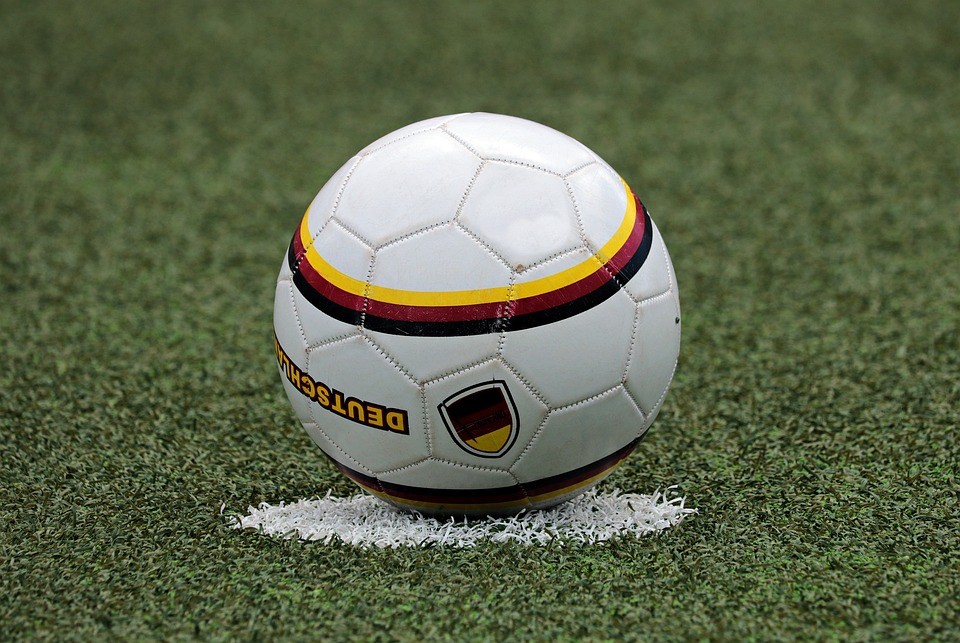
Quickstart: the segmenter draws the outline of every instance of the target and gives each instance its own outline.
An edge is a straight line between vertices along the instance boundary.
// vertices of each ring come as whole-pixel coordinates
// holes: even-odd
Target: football
[[[547,126],[511,116],[472,113],[438,117],[403,127],[363,148],[331,177],[306,209],[285,255],[276,286],[274,316],[276,361],[287,396],[304,428],[337,469],[366,491],[396,506],[431,514],[500,515],[548,507],[578,495],[606,477],[631,453],[659,412],[678,361],[681,323],[677,285],[671,260],[657,227],[634,192],[607,163],[581,143]]]

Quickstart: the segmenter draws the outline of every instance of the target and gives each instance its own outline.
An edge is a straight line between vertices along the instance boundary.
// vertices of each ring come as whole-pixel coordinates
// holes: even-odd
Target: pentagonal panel
[[[348,181],[336,212],[337,218],[375,247],[413,232],[452,219],[480,161],[461,145],[439,130],[429,130],[399,140],[363,157]]]
[[[360,336],[311,350],[309,354],[309,372],[315,383],[316,395],[311,407],[311,416],[331,442],[371,470],[386,470],[419,461],[428,455],[427,440],[423,425],[420,389]]]
[[[362,156],[367,155],[399,140],[429,130],[438,128],[442,124],[458,117],[458,115],[446,115],[432,118],[410,124],[387,134],[366,146],[357,155]]]
[[[527,382],[553,406],[559,406],[581,400],[618,384],[623,378],[630,350],[635,310],[635,305],[623,291],[618,292],[601,304],[570,318],[525,330],[508,332],[503,340],[502,357],[518,371]]]
[[[573,204],[565,185],[560,178],[531,168],[499,163],[486,165],[477,178],[463,207],[460,222],[478,235],[511,265],[518,269],[540,262],[556,254],[580,246],[581,240]]]
[[[672,285],[672,267],[663,240],[657,227],[653,224],[653,231],[651,247],[645,263],[637,273],[626,283],[625,288],[638,302],[662,294],[671,289]]]
[[[444,127],[487,159],[502,159],[530,164],[558,174],[564,174],[583,164],[594,162],[595,155],[579,142],[549,127],[530,121],[514,117],[492,114],[475,113],[461,116]]]
[[[546,478],[564,475],[579,469],[597,475],[616,464],[616,454],[629,446],[643,427],[643,417],[621,386],[578,404],[552,411],[542,429],[510,470],[534,495],[539,493],[536,483]],[[568,481],[558,480],[553,486],[557,489],[576,484],[580,481],[572,477]]]
[[[604,165],[594,164],[575,173],[567,178],[578,212],[585,237],[594,252],[604,247],[611,239],[623,223],[627,208],[627,194],[621,180]]]
[[[626,386],[645,414],[651,414],[657,410],[670,383],[678,357],[680,341],[679,302],[675,292],[671,291],[663,296],[648,300],[638,307],[638,315],[636,349],[627,373]]]
[[[506,469],[535,433],[548,410],[523,383],[498,360],[493,360],[427,383],[424,387],[427,417],[431,439],[431,455],[439,459],[487,468]]]

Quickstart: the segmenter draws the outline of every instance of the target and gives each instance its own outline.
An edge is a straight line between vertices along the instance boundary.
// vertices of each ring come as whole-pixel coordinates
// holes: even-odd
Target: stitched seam
[[[311,243],[305,247],[299,257],[296,258],[296,263],[292,271],[295,272],[299,270],[299,266],[305,258],[308,250],[315,245],[316,240],[318,236],[335,217],[347,184],[362,160],[363,157],[358,157],[347,173],[338,189],[335,199],[328,218],[324,222],[317,231],[310,231],[311,235]],[[304,216],[309,216],[310,207],[307,212]],[[296,233],[299,234],[299,228]]]
[[[464,206],[473,189],[480,174],[486,166],[486,161],[481,160],[481,162],[477,167],[459,201],[453,220],[459,223],[461,219]]]
[[[490,157],[492,158],[485,158],[485,161],[525,167],[538,170],[551,175],[556,176],[562,179],[564,175],[559,172],[549,169],[537,164],[519,160],[502,158]]]
[[[421,404],[423,424],[423,429],[426,439],[427,450],[428,458],[433,456],[433,427],[429,420],[425,386],[421,383],[419,386],[419,392]]]
[[[582,217],[582,213],[571,183],[565,177],[563,181],[569,197],[573,205],[576,220],[579,234],[583,245],[591,255],[596,256],[598,249],[594,247],[592,243],[586,234]]]
[[[343,230],[362,244],[371,251],[375,251],[375,246],[372,241],[367,239],[357,231],[348,225],[341,219],[335,215],[331,217],[330,221],[335,223]]]
[[[612,394],[618,389],[623,388],[622,383],[618,382],[617,384],[600,392],[578,401],[566,405],[555,407],[553,410],[558,412],[573,408],[594,402],[602,397]]]
[[[526,272],[541,267],[570,255],[583,251],[590,252],[582,245],[577,246],[559,251],[545,258],[526,266],[522,265],[518,265],[516,268],[517,272]]]
[[[591,166],[597,164],[597,160],[590,160],[579,165],[562,175],[562,178],[566,179],[574,174],[579,172],[586,168]]]
[[[375,472],[358,461],[340,447],[324,430],[313,414],[313,408],[315,405],[311,404],[311,417],[314,421],[310,423],[314,425],[319,433],[341,454],[348,460],[358,467],[362,471],[371,476],[376,476]]]
[[[636,304],[634,305],[633,316],[633,320],[629,345],[630,349],[627,359],[626,364],[621,377],[621,383],[625,384],[628,376],[629,370],[634,358],[636,351],[637,335],[640,323],[640,311]]]
[[[542,433],[549,419],[555,412],[550,408],[525,446],[520,452],[510,467],[510,471],[513,472],[514,468],[518,466],[535,444]],[[525,495],[528,495],[524,488]]]
[[[507,268],[512,270],[512,266],[498,253],[480,237],[474,232],[465,226],[462,221],[457,220],[455,226],[460,230],[466,234],[491,256],[494,258]]]
[[[467,150],[472,154],[482,161],[486,159],[472,146],[465,140],[452,132],[446,127],[447,123],[444,123],[438,128]]]
[[[394,144],[418,135],[424,133],[442,128],[443,124],[438,125],[434,125],[413,131],[402,136],[384,143],[377,147],[369,150],[359,155],[360,157],[365,158],[370,156],[373,154]]]
[[[308,342],[296,302],[294,290],[294,285],[291,279],[288,289],[290,301],[297,327],[304,346],[308,346]]]
[[[411,383],[416,384],[419,388],[420,382],[408,371],[388,352],[384,348],[378,344],[365,332],[361,332],[360,336],[362,337],[364,341],[399,372],[408,379]]]
[[[503,367],[507,369],[537,400],[537,401],[549,411],[551,407],[549,403],[539,390],[534,387],[516,368],[514,365],[501,357],[499,360]]]
[[[504,469],[492,467],[488,467],[445,459],[440,457],[430,456],[412,463],[379,472],[375,475],[380,476],[398,473],[414,468],[426,462],[431,461],[464,469],[485,472],[506,473],[512,477],[519,486],[520,483],[510,471]],[[470,489],[464,489],[465,492]]]
[[[479,367],[497,360],[496,356],[486,356],[480,360],[476,361],[454,370],[447,372],[425,381],[421,384],[425,387],[442,381],[451,377],[457,376]]]
[[[647,422],[649,415],[642,408],[639,402],[626,384],[625,382],[623,385],[623,390],[640,415],[642,420],[640,432],[637,437],[645,432],[648,426]]]
[[[638,301],[638,305],[643,306],[649,304],[667,297],[672,294],[672,289],[668,289],[664,291],[655,295],[653,295]]]
[[[451,225],[454,220],[453,218],[430,224],[387,241],[375,248],[377,252],[410,239],[427,233],[436,229]]]

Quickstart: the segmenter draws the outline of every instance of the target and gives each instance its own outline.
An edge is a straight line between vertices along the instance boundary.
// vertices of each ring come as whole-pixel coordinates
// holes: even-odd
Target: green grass
[[[225,638],[488,639],[949,639],[960,631],[959,417],[960,413],[960,4],[953,2],[637,3],[288,3],[270,11],[253,3],[72,3],[5,1],[0,13],[0,638]],[[539,120],[584,141],[617,168],[649,206],[674,256],[686,320],[679,372],[663,412],[643,445],[606,485],[643,493],[676,481],[699,514],[659,537],[566,549],[491,545],[469,550],[374,551],[274,540],[228,529],[218,510],[355,489],[329,466],[295,422],[271,360],[272,291],[281,256],[305,205],[338,165],[372,139],[413,120],[467,109],[502,112]]]

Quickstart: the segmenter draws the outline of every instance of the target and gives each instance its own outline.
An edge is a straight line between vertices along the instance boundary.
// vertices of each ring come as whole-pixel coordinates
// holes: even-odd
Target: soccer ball
[[[368,492],[399,507],[430,513],[496,515],[547,507],[576,496],[606,477],[635,447],[659,411],[672,378],[679,352],[680,324],[678,293],[671,260],[658,230],[641,202],[611,167],[579,142],[541,124],[501,114],[461,114],[430,119],[399,129],[364,148],[333,175],[307,208],[283,261],[276,288],[274,317],[276,357],[284,388],[306,431],[341,472]]]

